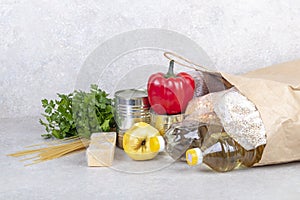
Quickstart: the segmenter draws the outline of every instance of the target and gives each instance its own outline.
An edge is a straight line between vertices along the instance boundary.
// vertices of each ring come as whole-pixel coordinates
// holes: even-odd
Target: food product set
[[[117,146],[124,149],[125,153],[132,159],[137,161],[142,160],[150,160],[156,157],[160,152],[165,151],[175,160],[180,160],[185,161],[190,165],[197,165],[203,163],[210,167],[212,170],[223,172],[232,170],[242,165],[247,167],[251,167],[260,160],[266,141],[264,126],[255,105],[231,86],[225,87],[223,79],[219,75],[206,72],[191,72],[191,74],[183,72],[174,75],[174,61],[170,60],[169,70],[166,74],[160,73],[153,74],[149,78],[147,86],[147,91],[132,89],[120,90],[115,93],[114,108],[115,106],[115,118],[117,126]],[[210,85],[206,82],[205,77],[209,77]],[[87,151],[88,158],[93,156]],[[93,134],[90,141],[93,142]],[[215,92],[210,93],[210,89]],[[101,156],[97,156],[100,161]],[[94,156],[96,156],[96,150]]]
[[[113,166],[115,149],[119,148],[125,151],[123,156],[127,156],[134,162],[140,162],[146,159],[150,162],[163,152],[175,161],[185,162],[190,166],[203,165],[217,172],[226,172],[237,168],[300,161],[300,94],[300,73],[296,73],[300,65],[300,61],[289,62],[264,68],[240,75],[232,75],[220,72],[212,72],[206,69],[193,68],[193,71],[174,74],[174,60],[170,60],[168,73],[157,72],[148,77],[146,90],[140,90],[134,88],[116,91],[113,100],[109,98],[107,93],[99,89],[97,85],[91,85],[91,92],[76,91],[68,95],[58,94],[59,100],[42,100],[42,104],[45,109],[44,120],[39,120],[48,133],[41,135],[46,138],[56,138],[61,140],[53,140],[34,149],[30,149],[10,154],[15,157],[36,155],[22,160],[35,159],[29,165],[54,159],[81,150],[86,150],[87,166]]]

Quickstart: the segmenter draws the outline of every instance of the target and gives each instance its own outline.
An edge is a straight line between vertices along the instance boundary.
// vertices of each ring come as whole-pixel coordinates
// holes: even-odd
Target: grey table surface
[[[0,173],[0,199],[273,199],[300,199],[300,163],[298,162],[271,166],[257,167],[224,173],[219,173],[213,172],[202,167],[195,167],[191,168],[182,162],[176,162],[166,166],[159,170],[151,170],[154,172],[141,173],[137,174],[125,172],[111,168],[99,167],[95,168],[87,167],[85,152],[76,153],[62,158],[26,167],[16,158],[8,157],[5,155],[16,151],[23,150],[25,146],[43,142],[40,136],[44,131],[38,122],[38,118],[23,118],[21,119],[0,119],[0,147],[1,153],[0,160],[1,164]],[[137,167],[141,171],[141,166],[152,165],[153,169],[161,167],[158,161],[153,164],[150,160],[147,164],[140,165],[135,161],[129,161],[127,165],[119,165],[119,167],[126,167],[132,171]]]

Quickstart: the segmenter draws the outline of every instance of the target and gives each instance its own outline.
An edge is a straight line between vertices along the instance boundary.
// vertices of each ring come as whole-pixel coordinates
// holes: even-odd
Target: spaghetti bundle
[[[66,139],[63,140],[45,143],[29,146],[30,147],[39,146],[39,148],[31,149],[17,152],[15,153],[7,155],[9,156],[16,157],[20,157],[32,155],[34,156],[30,157],[21,160],[21,161],[25,161],[29,160],[33,161],[31,163],[24,165],[26,166],[58,158],[62,157],[66,155],[86,149],[86,146],[90,145],[89,144],[89,140],[85,139],[82,139],[78,137],[74,137]]]

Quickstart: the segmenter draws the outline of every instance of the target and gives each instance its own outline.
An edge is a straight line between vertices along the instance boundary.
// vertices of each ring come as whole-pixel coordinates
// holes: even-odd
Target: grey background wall
[[[300,58],[300,0],[253,0],[245,1],[225,0],[215,0],[211,1],[197,0],[186,1],[182,0],[160,0],[156,1],[140,0],[133,1],[117,0],[51,0],[0,0],[0,118],[31,116],[37,116],[41,113],[40,99],[45,98],[53,98],[57,92],[62,93],[71,92],[74,88],[77,75],[86,57],[100,44],[112,36],[123,32],[141,28],[161,28],[176,31],[185,35],[195,41],[207,52],[217,69],[231,73],[240,73],[273,64]],[[107,82],[102,84],[112,84]]]

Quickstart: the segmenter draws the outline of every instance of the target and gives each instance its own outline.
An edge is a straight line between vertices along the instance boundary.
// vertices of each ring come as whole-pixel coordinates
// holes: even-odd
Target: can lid
[[[124,90],[120,90],[115,93],[115,102],[116,104],[125,105],[149,105],[148,99],[148,95],[146,90],[130,89],[126,89]]]
[[[203,160],[203,156],[201,150],[198,148],[192,148],[194,149],[190,149],[186,151],[186,160],[188,164],[188,165],[193,166],[201,164]]]
[[[150,148],[151,152],[162,152],[165,148],[165,142],[162,136],[154,136],[156,137],[151,137],[150,140]]]
[[[124,90],[120,90],[115,93],[115,97],[117,97],[121,99],[127,99],[125,100],[134,99],[138,99],[142,98],[147,97],[147,92],[145,90],[131,89],[126,89]]]

